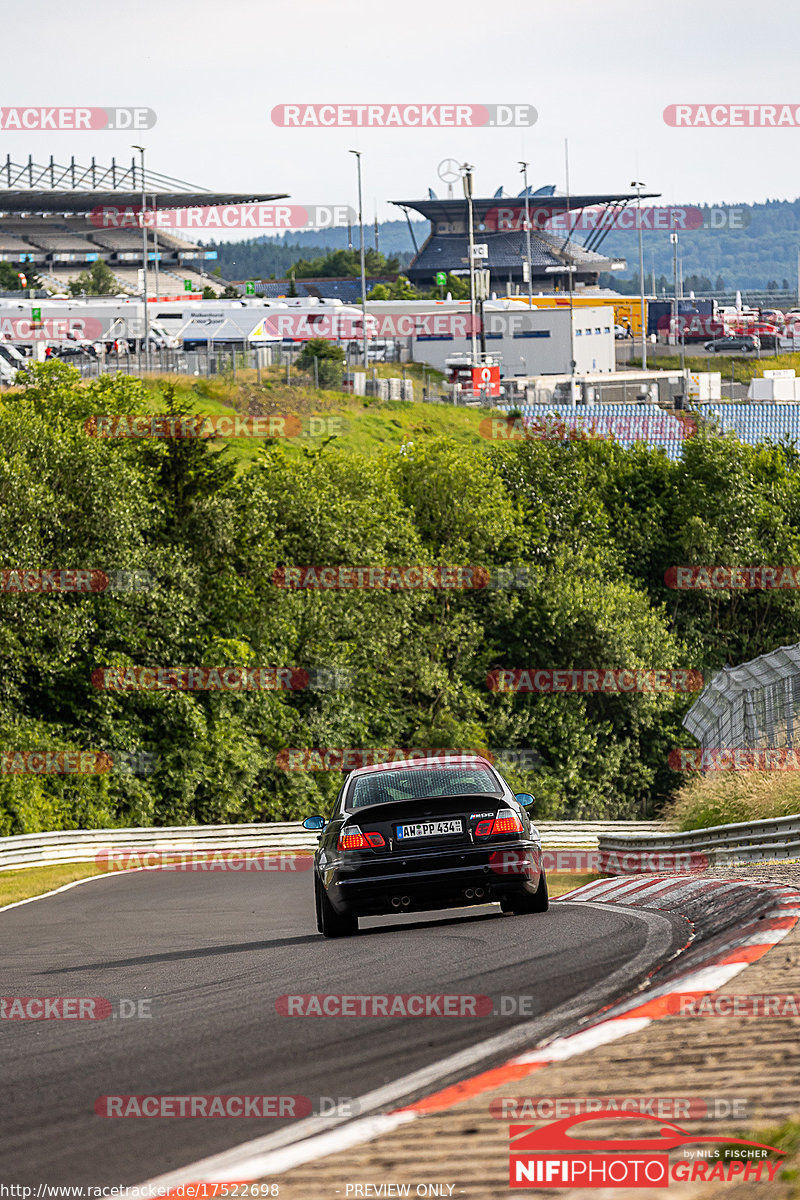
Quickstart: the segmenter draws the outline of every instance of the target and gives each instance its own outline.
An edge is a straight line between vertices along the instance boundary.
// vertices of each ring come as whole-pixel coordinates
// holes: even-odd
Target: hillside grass
[[[255,371],[239,371],[235,381],[230,374],[207,379],[168,375],[146,379],[150,411],[159,412],[164,410],[163,391],[165,386],[175,386],[176,397],[187,404],[192,412],[219,415],[235,412],[253,415],[296,415],[303,417],[322,415],[339,420],[330,426],[334,431],[330,440],[341,449],[371,456],[387,448],[396,448],[408,443],[446,436],[459,443],[486,444],[479,427],[490,411],[484,408],[468,408],[433,402],[392,400],[383,402],[371,397],[355,396],[338,391],[319,389],[307,384],[286,384],[284,367],[264,368],[260,386]],[[214,441],[217,446],[230,445],[244,465],[255,459],[264,440],[240,438]],[[323,444],[329,436],[325,431],[320,438],[299,437],[280,439],[289,453],[299,455]],[[413,367],[415,394],[421,394],[422,366],[410,364],[406,366],[407,378],[412,378]],[[396,364],[378,364],[378,376],[395,377],[401,373]]]
[[[749,384],[753,378],[762,377],[764,370],[785,369],[793,369],[800,377],[800,353],[782,353],[777,355],[767,350],[762,350],[760,358],[753,354],[742,356],[717,355],[704,352],[700,354],[690,354],[688,348],[685,360],[686,369],[691,372],[719,371],[722,377],[723,403],[725,384],[730,382],[732,373],[734,383]],[[657,357],[648,364],[652,367],[661,370],[680,370],[681,359],[679,354]],[[632,368],[641,368],[641,358],[632,358],[627,365]]]

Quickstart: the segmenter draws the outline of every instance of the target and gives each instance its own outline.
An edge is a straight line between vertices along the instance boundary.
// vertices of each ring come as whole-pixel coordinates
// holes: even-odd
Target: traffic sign
[[[249,281],[245,283],[245,294],[249,296],[255,295],[256,286],[254,281]]]
[[[41,307],[32,307],[32,322],[41,322],[42,319],[41,314]]]
[[[473,258],[478,259],[484,259],[488,258],[489,249],[487,243],[476,243],[473,247]]]
[[[447,281],[447,277],[445,272],[441,271],[436,272],[435,280],[437,286],[445,286]]]
[[[193,290],[192,281],[189,279],[183,279],[184,292],[189,292]]]

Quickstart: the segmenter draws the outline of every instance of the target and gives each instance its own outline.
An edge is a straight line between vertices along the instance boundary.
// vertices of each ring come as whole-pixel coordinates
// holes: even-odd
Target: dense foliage
[[[329,445],[297,455],[272,442],[247,459],[198,439],[90,438],[83,423],[91,414],[147,412],[145,389],[127,376],[78,385],[74,370],[58,362],[30,367],[23,390],[5,395],[0,411],[0,502],[4,579],[9,569],[74,568],[150,572],[156,586],[144,591],[112,589],[86,594],[0,592],[0,744],[5,755],[18,750],[146,752],[157,757],[151,774],[37,775],[7,773],[0,777],[0,834],[85,826],[226,822],[294,817],[325,808],[341,781],[337,773],[282,771],[275,757],[285,747],[535,748],[541,760],[534,770],[508,772],[513,784],[535,792],[540,816],[587,817],[653,815],[678,781],[666,766],[670,748],[688,743],[679,721],[693,697],[679,694],[515,694],[489,691],[486,674],[496,668],[689,667],[709,672],[797,639],[799,605],[796,593],[677,593],[664,586],[664,571],[676,563],[773,564],[799,561],[800,474],[794,449],[741,446],[732,439],[702,434],[687,444],[683,462],[671,463],[661,452],[598,441],[465,444],[431,437],[372,458]],[[285,565],[502,564],[529,565],[524,587],[426,591],[292,590],[274,584],[275,569]],[[93,670],[131,667],[286,667],[337,670],[328,686],[286,691],[112,691],[93,686]],[[160,411],[181,409],[167,388]]]

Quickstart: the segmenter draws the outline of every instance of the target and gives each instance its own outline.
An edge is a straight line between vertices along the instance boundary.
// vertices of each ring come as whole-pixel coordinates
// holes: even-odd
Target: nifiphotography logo
[[[725,1181],[771,1182],[783,1163],[770,1160],[770,1156],[786,1153],[775,1147],[738,1138],[691,1133],[676,1124],[638,1113],[634,1120],[655,1122],[659,1129],[654,1137],[593,1139],[569,1134],[572,1127],[594,1121],[632,1120],[632,1113],[604,1110],[591,1114],[579,1114],[543,1126],[511,1125],[509,1129],[509,1183],[512,1188],[561,1189],[578,1186],[585,1188],[666,1187],[671,1182],[702,1182]],[[668,1152],[683,1148],[683,1156],[671,1164]],[[714,1149],[687,1149],[708,1145]]]

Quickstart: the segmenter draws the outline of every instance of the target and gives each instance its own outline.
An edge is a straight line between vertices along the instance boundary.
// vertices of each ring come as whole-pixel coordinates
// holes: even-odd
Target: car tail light
[[[371,848],[380,848],[385,846],[385,840],[379,832],[363,832],[359,826],[351,825],[341,831],[339,837],[337,845],[337,850],[349,850]]]
[[[367,843],[360,827],[353,825],[341,830],[337,845],[337,850],[361,849],[366,847]]]
[[[523,827],[520,817],[510,809],[499,810],[495,818],[492,832],[495,834],[517,832],[523,832]]]
[[[520,817],[510,809],[500,809],[493,819],[479,821],[475,828],[474,833],[476,837],[485,837],[505,833],[524,832]]]

